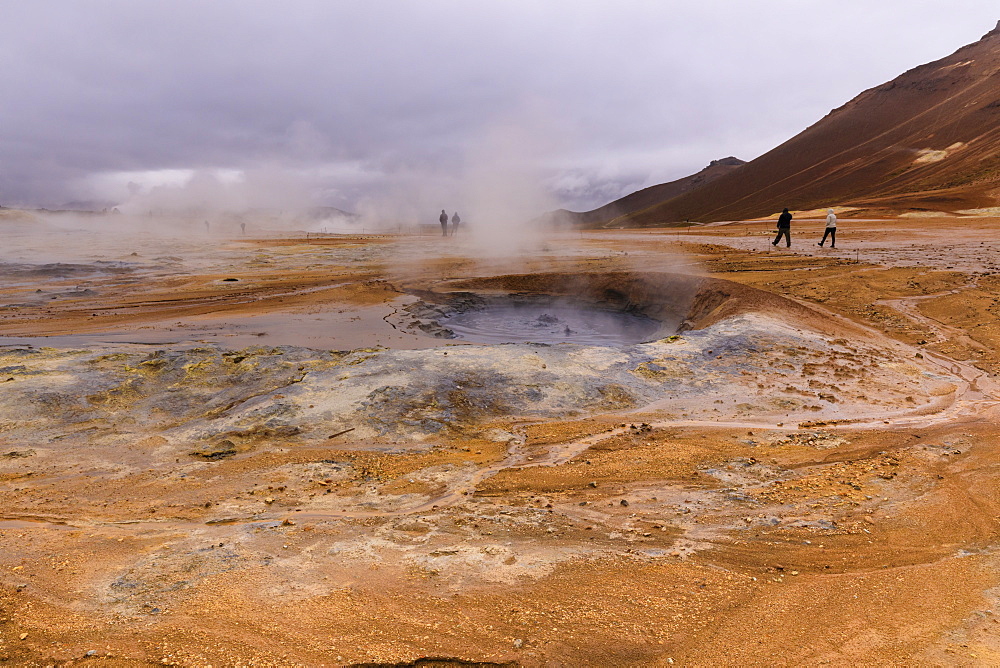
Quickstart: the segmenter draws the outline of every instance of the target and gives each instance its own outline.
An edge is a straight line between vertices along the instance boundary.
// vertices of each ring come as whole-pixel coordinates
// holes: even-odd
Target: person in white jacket
[[[834,209],[828,209],[828,213],[826,219],[826,227],[821,241],[816,245],[823,246],[828,235],[831,239],[831,248],[835,248],[835,242],[837,223],[837,218],[833,210]]]

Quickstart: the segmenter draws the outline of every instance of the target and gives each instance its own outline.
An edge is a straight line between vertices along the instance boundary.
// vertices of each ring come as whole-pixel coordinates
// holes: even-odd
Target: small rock
[[[629,502],[627,500],[623,499],[620,501],[620,505],[624,507],[625,507],[629,506]]]

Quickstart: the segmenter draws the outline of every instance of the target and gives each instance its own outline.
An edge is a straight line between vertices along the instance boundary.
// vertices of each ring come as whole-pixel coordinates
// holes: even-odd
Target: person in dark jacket
[[[456,211],[451,218],[451,234],[455,235],[461,221],[459,215]]]
[[[442,229],[442,236],[448,236],[448,222],[449,218],[445,210],[442,210],[439,219]]]
[[[779,242],[782,236],[784,236],[786,240],[786,247],[790,247],[790,225],[792,218],[792,216],[787,208],[784,208],[777,222],[777,235],[772,243],[772,246],[776,246]]]

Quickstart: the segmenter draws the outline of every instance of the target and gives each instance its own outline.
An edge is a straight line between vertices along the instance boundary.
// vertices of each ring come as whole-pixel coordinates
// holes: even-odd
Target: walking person
[[[835,241],[837,225],[837,218],[833,210],[834,209],[828,209],[826,220],[826,226],[822,240],[818,244],[821,248],[829,234],[831,241],[831,248],[835,248]]]
[[[459,215],[456,211],[451,218],[451,234],[454,235],[457,233],[457,230],[461,221]]]
[[[439,219],[441,225],[442,231],[442,236],[448,236],[448,222],[449,218],[445,210],[442,210]]]
[[[787,208],[784,208],[777,222],[777,235],[772,243],[772,246],[776,246],[779,242],[782,236],[784,236],[786,241],[786,247],[790,247],[790,224],[792,219],[792,215]]]

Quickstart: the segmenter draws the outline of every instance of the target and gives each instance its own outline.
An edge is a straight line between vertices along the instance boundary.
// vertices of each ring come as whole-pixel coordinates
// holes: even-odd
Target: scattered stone
[[[223,439],[217,443],[191,452],[190,455],[196,457],[210,461],[215,461],[236,455],[238,450],[233,442],[227,439]]]
[[[35,450],[30,448],[25,450],[13,450],[6,453],[1,456],[7,458],[13,459],[18,458],[25,458],[33,456],[36,454]]]

